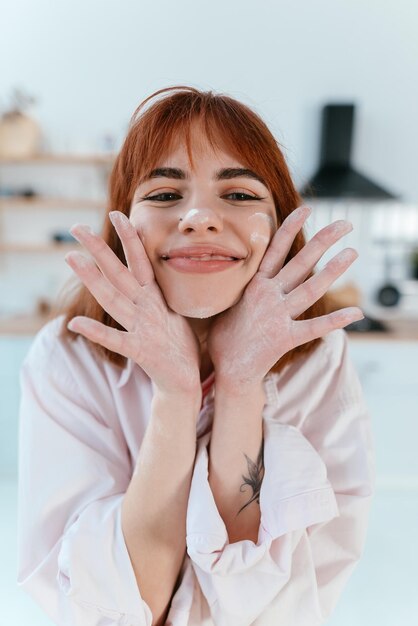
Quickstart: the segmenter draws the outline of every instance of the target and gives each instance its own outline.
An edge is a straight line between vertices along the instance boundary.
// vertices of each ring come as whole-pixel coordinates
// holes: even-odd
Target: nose
[[[216,212],[209,208],[193,208],[180,218],[178,227],[180,232],[185,233],[192,232],[201,233],[205,233],[208,231],[221,232],[223,228],[223,220]]]

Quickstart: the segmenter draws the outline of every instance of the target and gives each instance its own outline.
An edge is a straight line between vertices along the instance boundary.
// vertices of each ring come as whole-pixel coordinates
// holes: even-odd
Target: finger
[[[130,271],[142,287],[155,281],[155,277],[152,265],[149,259],[142,242],[136,230],[127,217],[121,211],[113,211],[109,213],[109,217],[121,241],[127,262]]]
[[[98,235],[94,233],[88,225],[78,224],[74,224],[70,229],[71,234],[89,251],[103,274],[119,291],[132,301],[137,301],[140,286],[135,278],[129,270],[116,255],[102,238]]]
[[[296,318],[300,315],[321,298],[338,277],[342,275],[354,261],[358,258],[358,254],[356,250],[352,248],[346,248],[331,259],[319,273],[313,276],[293,290],[286,296],[288,310],[292,318]]]
[[[292,322],[292,337],[294,341],[294,347],[298,346],[323,336],[335,329],[342,328],[354,322],[364,318],[363,312],[357,307],[348,307],[334,312],[308,320],[297,320]]]
[[[307,276],[312,272],[316,264],[327,250],[335,243],[353,229],[352,224],[345,220],[339,220],[321,229],[302,249],[302,250],[287,263],[280,272],[278,277],[285,293],[289,293],[304,281]]]
[[[82,316],[75,316],[66,326],[72,331],[80,334],[92,341],[99,344],[104,347],[123,356],[136,360],[137,355],[132,353],[133,343],[129,338],[130,333],[109,327],[93,319]]]
[[[71,251],[65,256],[65,260],[75,272],[100,305],[122,326],[127,330],[133,329],[133,321],[135,318],[135,305],[104,276],[93,261],[79,252]]]
[[[292,212],[283,222],[274,235],[270,243],[259,267],[258,272],[267,278],[271,278],[277,274],[281,269],[290,250],[296,236],[305,221],[312,211],[307,207],[299,207]]]

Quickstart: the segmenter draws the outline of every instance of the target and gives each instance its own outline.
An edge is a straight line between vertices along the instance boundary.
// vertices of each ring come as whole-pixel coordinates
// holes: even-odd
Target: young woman
[[[19,583],[58,624],[82,626],[127,625],[312,626],[326,622],[363,550],[374,480],[370,422],[357,378],[347,354],[346,325],[363,316],[357,307],[326,314],[323,295],[358,256],[352,248],[339,253],[317,274],[312,270],[325,252],[352,228],[345,220],[328,225],[306,243],[302,229],[310,212],[297,194],[278,144],[260,117],[246,106],[227,96],[181,86],[158,91],[139,105],[111,174],[109,213],[100,236],[79,223],[70,230],[89,253],[71,252],[65,258],[81,282],[70,303],[37,334],[21,370],[19,501]]]

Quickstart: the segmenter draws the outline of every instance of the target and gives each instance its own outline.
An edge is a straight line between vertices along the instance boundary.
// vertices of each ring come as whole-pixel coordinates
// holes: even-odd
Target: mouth
[[[244,259],[240,258],[215,254],[214,255],[204,254],[206,255],[180,256],[170,257],[167,255],[163,255],[162,259],[165,263],[169,267],[176,271],[186,273],[207,273],[223,271],[232,268],[239,266]]]
[[[218,244],[203,242],[194,242],[193,245],[178,247],[173,247],[161,253],[161,259],[164,264],[173,269],[181,272],[192,273],[198,273],[217,272],[238,266],[244,261],[245,257],[239,250]]]
[[[211,254],[204,254],[200,255],[195,255],[191,256],[185,255],[173,257],[169,257],[168,255],[162,255],[162,260],[168,260],[172,258],[179,258],[192,260],[199,261],[212,261],[216,260],[225,261],[236,261],[241,259],[237,257],[221,255]]]
[[[247,255],[236,249],[218,244],[203,242],[195,242],[193,245],[174,247],[161,251],[161,258],[164,260],[170,260],[174,258],[181,258],[206,262],[218,260],[221,261],[223,260],[232,261],[240,260]]]

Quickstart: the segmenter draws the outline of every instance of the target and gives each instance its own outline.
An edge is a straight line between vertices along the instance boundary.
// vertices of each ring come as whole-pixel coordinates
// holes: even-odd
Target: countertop
[[[411,318],[407,319],[398,319],[385,320],[386,325],[391,329],[387,332],[372,331],[374,332],[362,332],[348,331],[349,338],[354,341],[418,341],[418,318]],[[33,314],[32,316],[24,315],[5,318],[0,318],[0,336],[28,336],[35,335],[48,320],[47,317]]]

